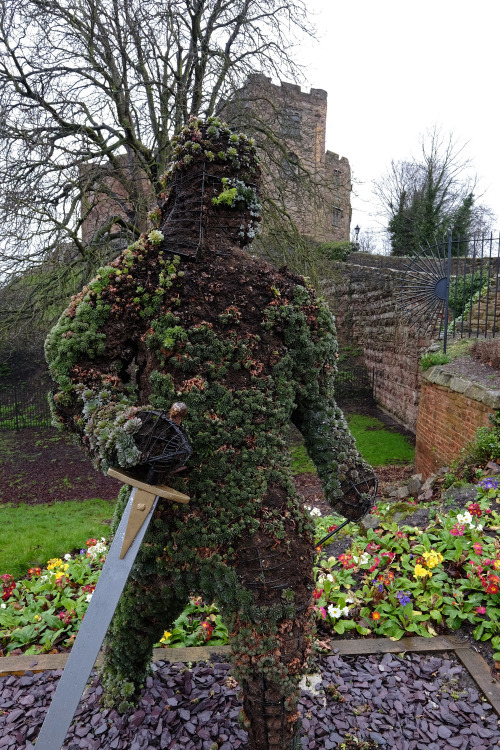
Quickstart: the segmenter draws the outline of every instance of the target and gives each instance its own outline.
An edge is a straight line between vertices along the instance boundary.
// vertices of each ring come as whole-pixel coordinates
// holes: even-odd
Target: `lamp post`
[[[359,225],[356,225],[355,229],[354,227],[354,242],[358,247],[359,243],[358,240],[360,229]]]

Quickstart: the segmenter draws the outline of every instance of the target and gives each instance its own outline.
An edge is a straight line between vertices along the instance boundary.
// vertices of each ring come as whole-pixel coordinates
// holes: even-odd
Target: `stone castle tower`
[[[283,83],[279,86],[272,84],[271,79],[263,75],[254,74],[249,76],[245,84],[224,107],[220,114],[233,129],[255,134],[259,155],[265,165],[263,170],[267,191],[274,202],[292,218],[300,234],[317,242],[349,240],[351,212],[350,200],[351,180],[349,161],[330,151],[325,151],[327,104],[327,92],[321,89],[311,89],[309,93],[302,92],[299,85]],[[82,206],[83,225],[82,236],[86,243],[99,235],[102,227],[108,224],[109,237],[120,236],[118,223],[113,224],[112,216],[127,222],[131,218],[126,186],[134,186],[135,197],[134,204],[144,204],[141,213],[145,220],[148,209],[154,208],[155,198],[147,181],[134,174],[134,163],[124,154],[116,159],[115,171],[95,165],[91,168],[102,171],[104,189],[102,193],[90,191]],[[122,250],[119,237],[113,244],[116,251]],[[273,131],[274,139],[266,138],[266,132]],[[123,246],[129,243],[122,239]]]
[[[279,86],[272,83],[270,78],[260,74],[255,74],[248,77],[247,81],[227,106],[229,124],[239,128],[254,131],[262,160],[267,161],[268,173],[272,173],[274,180],[268,182],[268,189],[274,199],[280,198],[283,205],[294,220],[300,234],[319,242],[350,240],[351,198],[351,173],[348,159],[325,149],[326,139],[327,91],[320,89],[311,89],[309,93],[303,92],[298,85],[282,82]],[[262,143],[258,133],[270,128],[280,141],[280,147],[271,150]]]

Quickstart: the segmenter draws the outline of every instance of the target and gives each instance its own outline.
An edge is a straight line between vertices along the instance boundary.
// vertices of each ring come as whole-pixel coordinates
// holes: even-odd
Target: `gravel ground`
[[[319,657],[317,683],[311,678],[310,688],[302,692],[300,707],[303,728],[302,750],[334,750],[349,734],[376,747],[400,750],[486,750],[500,747],[500,729],[497,715],[479,693],[468,673],[452,655],[405,655],[344,656],[335,653]],[[238,696],[238,687],[225,663],[197,663],[189,668],[181,663],[158,662],[154,676],[148,678],[145,690],[138,706],[121,716],[115,710],[99,710],[99,697],[102,691],[98,678],[94,678],[78,708],[76,717],[64,746],[65,750],[148,750],[154,748],[177,750],[234,750],[246,747],[247,733],[237,724],[241,703]],[[0,749],[32,750],[61,670],[0,677]]]

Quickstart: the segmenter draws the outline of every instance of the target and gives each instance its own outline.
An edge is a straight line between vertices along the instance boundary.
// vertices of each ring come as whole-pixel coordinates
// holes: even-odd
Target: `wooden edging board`
[[[455,636],[439,636],[432,638],[414,637],[393,641],[386,639],[331,640],[331,650],[344,655],[362,655],[390,653],[417,653],[453,651],[466,669],[496,713],[500,716],[500,685],[492,678],[490,669],[484,659],[467,643]],[[63,669],[69,654],[48,654],[33,656],[23,655],[0,658],[0,675],[11,674],[21,674],[27,671],[37,672]],[[224,656],[230,652],[230,646],[198,647],[170,649],[153,649],[153,662],[163,661],[191,663],[213,659],[214,655]],[[102,660],[100,655],[96,664]]]

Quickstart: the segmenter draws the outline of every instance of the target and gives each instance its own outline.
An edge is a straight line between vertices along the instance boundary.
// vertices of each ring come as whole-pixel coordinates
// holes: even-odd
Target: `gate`
[[[34,387],[23,384],[4,387],[0,388],[0,430],[18,430],[24,427],[49,427],[51,423],[50,413],[47,396],[48,387]]]

